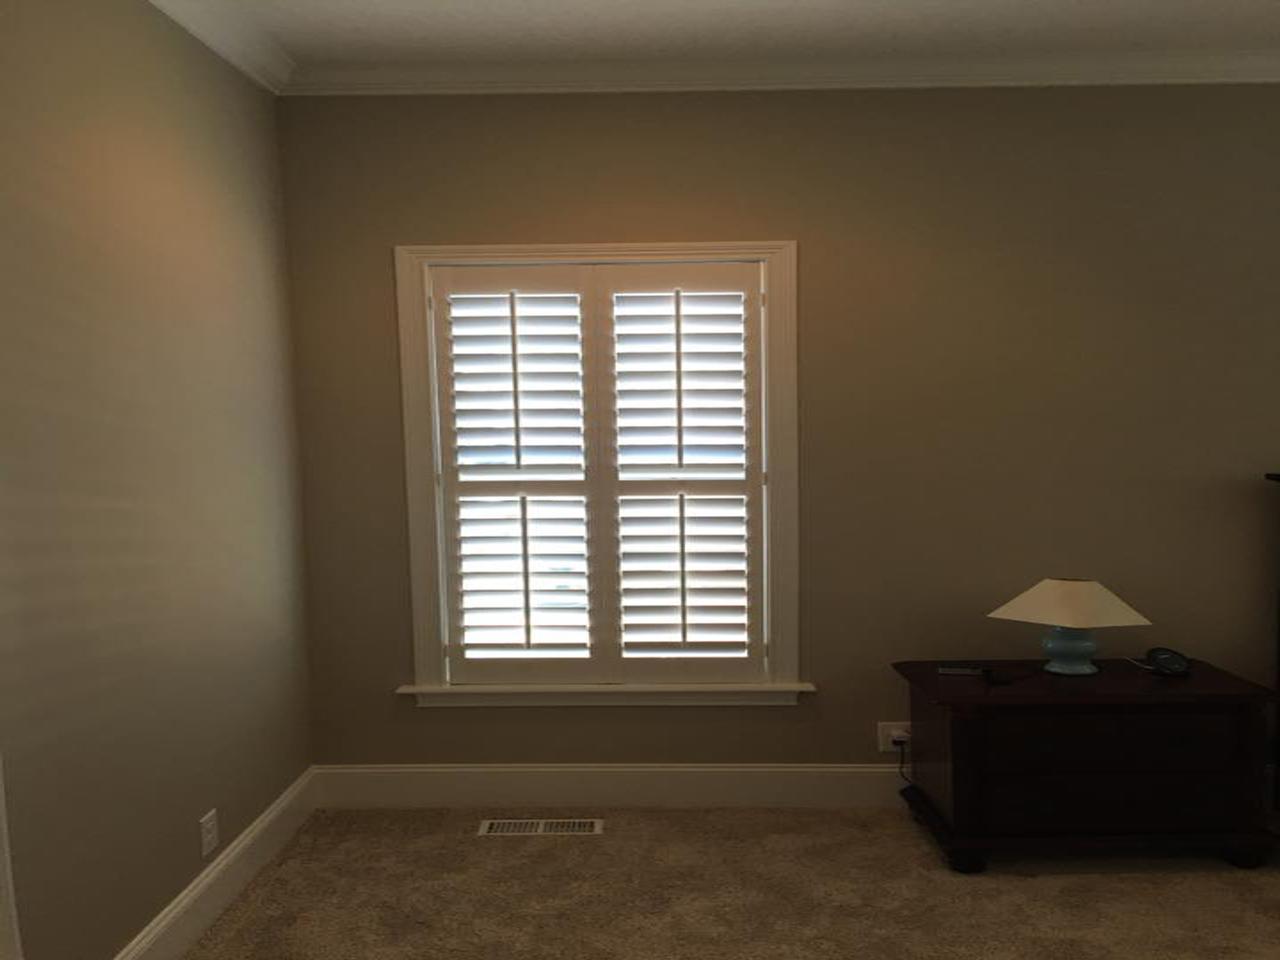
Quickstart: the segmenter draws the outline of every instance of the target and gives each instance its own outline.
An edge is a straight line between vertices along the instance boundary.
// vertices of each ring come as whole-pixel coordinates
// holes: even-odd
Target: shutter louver
[[[459,501],[459,531],[458,550],[462,645],[467,659],[585,658],[589,656],[586,501],[584,497],[482,497],[462,496]]]
[[[745,657],[748,652],[748,613],[747,502],[744,496],[673,495],[619,497],[619,534],[623,657]]]
[[[617,371],[618,449],[619,474],[622,479],[742,479],[746,470],[746,370],[745,299],[742,293],[694,293],[677,290],[663,293],[620,293],[613,295]]]
[[[449,298],[456,450],[459,480],[546,479],[582,479],[584,469],[584,439],[583,374],[580,296],[509,293],[495,295],[454,295]]]

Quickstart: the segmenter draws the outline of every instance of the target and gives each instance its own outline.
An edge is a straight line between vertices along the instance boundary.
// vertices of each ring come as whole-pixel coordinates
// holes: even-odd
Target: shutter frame
[[[592,656],[587,625],[579,640],[559,647],[534,641],[546,639],[545,611],[534,598],[534,563],[551,546],[531,543],[529,515],[554,500],[574,499],[586,511],[586,384],[583,300],[590,273],[580,265],[554,265],[537,267],[443,268],[431,274],[432,305],[431,328],[437,344],[435,410],[441,454],[441,587],[443,594],[446,679],[453,683],[550,682],[593,682],[602,679],[598,660]],[[460,354],[450,349],[453,332],[453,305],[464,298],[491,296],[500,289],[506,298],[507,334],[487,346],[510,359],[509,377],[515,389],[507,390],[517,443],[512,463],[494,464],[491,470],[462,469],[448,454],[457,447],[458,408],[454,403],[454,366]],[[576,335],[554,334],[557,349],[573,352],[571,340],[576,339],[579,358],[576,395],[582,412],[569,428],[580,431],[580,466],[571,464],[557,471],[525,460],[524,400],[538,391],[525,391],[528,371],[520,361],[539,355],[536,330],[528,334],[522,322],[526,306],[537,309],[539,297],[577,300]],[[463,505],[488,498],[521,511],[521,593],[523,609],[507,623],[491,625],[470,601],[465,590]],[[590,520],[588,516],[579,549],[571,551],[573,562],[590,580]],[[499,635],[486,633],[489,628],[507,630],[511,645],[502,657],[489,656],[501,648],[489,641]],[[563,391],[556,391],[556,410],[570,415]],[[561,652],[563,656],[543,658],[547,652]],[[543,637],[535,637],[536,626],[541,626]]]
[[[755,312],[762,324],[765,293],[782,305],[768,327],[769,359],[760,353],[762,363],[770,363],[770,391],[756,421],[761,428],[769,415],[771,456],[793,499],[794,493],[794,244],[745,244],[545,246],[527,247],[405,247],[397,250],[405,414],[407,478],[410,490],[411,557],[415,571],[437,571],[442,565],[431,553],[440,538],[422,535],[443,520],[442,511],[423,492],[443,493],[443,478],[424,469],[424,452],[439,451],[439,439],[423,426],[432,404],[414,404],[432,366],[421,362],[430,349],[414,350],[416,332],[420,332],[430,293],[429,275],[442,268],[561,262],[640,265],[661,263],[663,271],[704,266],[748,266],[772,285],[761,293]],[[794,558],[795,504],[770,498],[768,552],[753,530],[752,554],[771,564],[768,604],[770,641],[768,672],[772,679],[784,683],[795,676],[794,631],[784,628],[794,621],[794,564],[775,564],[776,559]],[[439,632],[433,628],[431,578],[413,577],[416,687],[452,682],[443,669]],[[677,676],[654,678],[654,682],[707,682],[685,665]],[[628,493],[658,493],[661,484],[637,480]],[[537,493],[569,492],[571,484],[547,480]],[[704,481],[706,493],[729,492],[721,481]],[[759,517],[764,491],[758,487],[750,492]],[[494,491],[514,492],[518,484],[495,482]],[[764,599],[762,585],[755,585],[755,596]],[[758,474],[761,484],[765,478],[762,461]],[[747,678],[747,689],[761,678]],[[763,462],[765,450],[757,444]],[[716,680],[735,681],[723,675]]]

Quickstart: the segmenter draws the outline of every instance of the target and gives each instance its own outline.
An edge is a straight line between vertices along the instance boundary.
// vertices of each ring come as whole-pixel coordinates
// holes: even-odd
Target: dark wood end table
[[[1262,865],[1271,855],[1275,837],[1268,831],[1265,795],[1266,708],[1274,692],[1197,660],[1187,678],[1157,676],[1126,660],[1099,660],[1100,672],[1087,678],[1044,673],[1042,660],[973,661],[987,676],[947,676],[937,673],[942,661],[906,661],[893,667],[909,683],[911,699],[911,785],[900,791],[915,817],[932,832],[955,871],[980,872],[992,852],[1175,851],[1212,852],[1243,868]]]

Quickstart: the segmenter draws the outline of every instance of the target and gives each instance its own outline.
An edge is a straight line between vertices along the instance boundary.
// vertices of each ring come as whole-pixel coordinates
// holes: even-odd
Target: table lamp
[[[1085,579],[1051,578],[1042,581],[990,613],[988,617],[1049,625],[1041,643],[1049,659],[1044,668],[1048,672],[1065,675],[1091,675],[1099,670],[1091,660],[1098,647],[1091,635],[1092,628],[1120,626],[1150,625],[1149,621],[1099,582]]]

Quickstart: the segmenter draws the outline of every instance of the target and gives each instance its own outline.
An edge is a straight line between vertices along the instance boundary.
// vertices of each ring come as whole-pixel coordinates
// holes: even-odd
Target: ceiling
[[[1280,82],[1280,0],[151,0],[178,22],[267,87],[287,94],[515,92],[1234,82]]]

